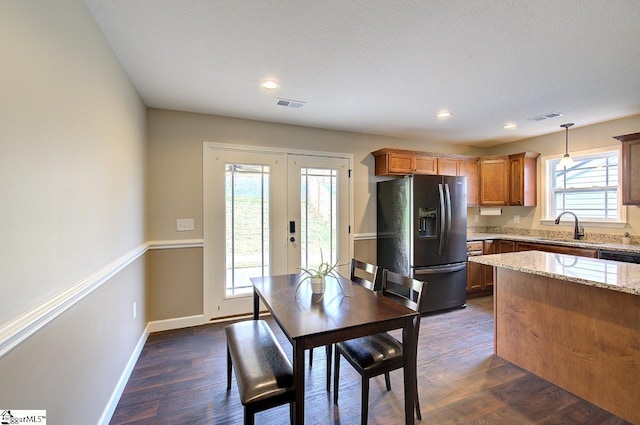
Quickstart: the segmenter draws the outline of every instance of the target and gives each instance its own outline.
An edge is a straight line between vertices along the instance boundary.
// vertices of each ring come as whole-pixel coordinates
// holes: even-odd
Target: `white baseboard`
[[[204,315],[195,315],[186,317],[149,322],[147,328],[150,333],[155,332],[170,330],[202,325],[209,322],[204,318]]]
[[[116,386],[98,422],[98,425],[109,425],[111,419],[128,381],[146,342],[150,333],[148,324],[136,345]]]

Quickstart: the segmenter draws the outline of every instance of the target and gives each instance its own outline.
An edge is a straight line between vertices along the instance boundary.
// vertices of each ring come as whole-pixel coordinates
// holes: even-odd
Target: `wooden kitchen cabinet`
[[[467,179],[467,206],[479,206],[478,196],[479,174],[477,160],[465,160],[450,158],[438,158],[438,175],[465,176]]]
[[[497,243],[497,253],[504,253],[515,252],[516,250],[516,241],[500,240]]]
[[[493,287],[493,267],[472,262],[467,262],[467,295],[472,297],[491,294]],[[491,254],[495,253],[495,245],[493,240],[486,241],[475,241],[467,242],[467,253],[469,257],[487,254]]]
[[[460,160],[458,169],[459,171],[457,175],[467,177],[467,206],[479,206],[479,177],[478,160]]]
[[[471,293],[482,290],[484,288],[483,273],[483,269],[484,265],[467,261],[467,283],[466,287],[467,293]],[[483,255],[483,241],[472,241],[467,243],[467,253],[468,257],[475,256]]]
[[[509,160],[508,156],[493,156],[489,157],[482,157],[479,162],[480,186],[479,192],[480,196],[480,205],[487,206],[504,206],[508,204],[509,198],[509,184]]]
[[[504,206],[508,205],[521,206],[537,206],[537,160],[539,153],[523,152],[506,156],[481,157],[479,164],[480,172],[480,205],[487,206]]]
[[[613,137],[622,142],[621,162],[620,160],[622,182],[621,180],[622,202],[625,205],[640,205],[640,168],[637,167],[640,162],[640,132]]]
[[[414,174],[429,174],[433,175],[437,174],[437,162],[438,158],[436,156],[424,155],[416,152],[394,149],[389,149],[385,148],[372,153],[375,158],[375,175],[391,175],[402,176]]]
[[[552,245],[524,242],[516,242],[516,251],[526,251],[535,250],[539,251],[556,253],[593,258],[598,258],[598,250],[586,248],[570,247],[571,246]]]
[[[438,158],[438,175],[459,176],[460,170],[460,160],[452,158]]]
[[[537,202],[537,161],[538,153],[526,152],[509,155],[509,205],[520,206],[536,206]]]
[[[483,269],[483,277],[485,288],[492,291],[494,282],[494,267],[486,265],[482,265]],[[493,240],[484,240],[483,243],[483,254],[487,255],[490,254],[494,254],[498,253],[498,243]]]

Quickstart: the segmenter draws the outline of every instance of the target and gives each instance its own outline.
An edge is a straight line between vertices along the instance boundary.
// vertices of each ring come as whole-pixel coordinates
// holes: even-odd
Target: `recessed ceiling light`
[[[502,128],[507,130],[512,129],[518,128],[516,123],[507,123],[503,125]]]
[[[273,80],[265,80],[261,82],[261,86],[266,89],[271,90],[273,90],[279,87],[279,83],[277,81]]]
[[[441,111],[436,114],[436,117],[439,119],[446,119],[452,116],[452,113],[449,111]]]

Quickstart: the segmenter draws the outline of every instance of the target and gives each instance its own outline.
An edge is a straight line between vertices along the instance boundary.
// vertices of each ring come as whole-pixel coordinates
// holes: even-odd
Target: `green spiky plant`
[[[304,282],[313,278],[317,278],[326,279],[327,275],[333,277],[336,281],[340,290],[344,296],[351,297],[345,291],[339,279],[340,275],[337,271],[337,268],[347,264],[338,264],[338,260],[332,265],[324,261],[322,250],[320,248],[321,258],[321,264],[316,268],[299,268],[302,272],[303,276],[296,288],[296,296],[299,289]],[[321,297],[315,302],[319,303],[324,297],[324,292]]]

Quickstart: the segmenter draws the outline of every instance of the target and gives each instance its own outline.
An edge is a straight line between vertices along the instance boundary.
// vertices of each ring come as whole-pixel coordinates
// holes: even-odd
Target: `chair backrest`
[[[381,269],[377,266],[364,262],[352,258],[350,274],[350,279],[354,282],[370,290],[377,292],[382,290],[382,282],[383,278]]]
[[[382,294],[393,299],[403,305],[419,313],[422,309],[426,299],[426,292],[427,282],[421,281],[384,269],[382,273],[383,276],[382,283],[383,281]],[[416,338],[418,336],[420,324],[420,319],[421,315],[418,314],[415,325]]]

